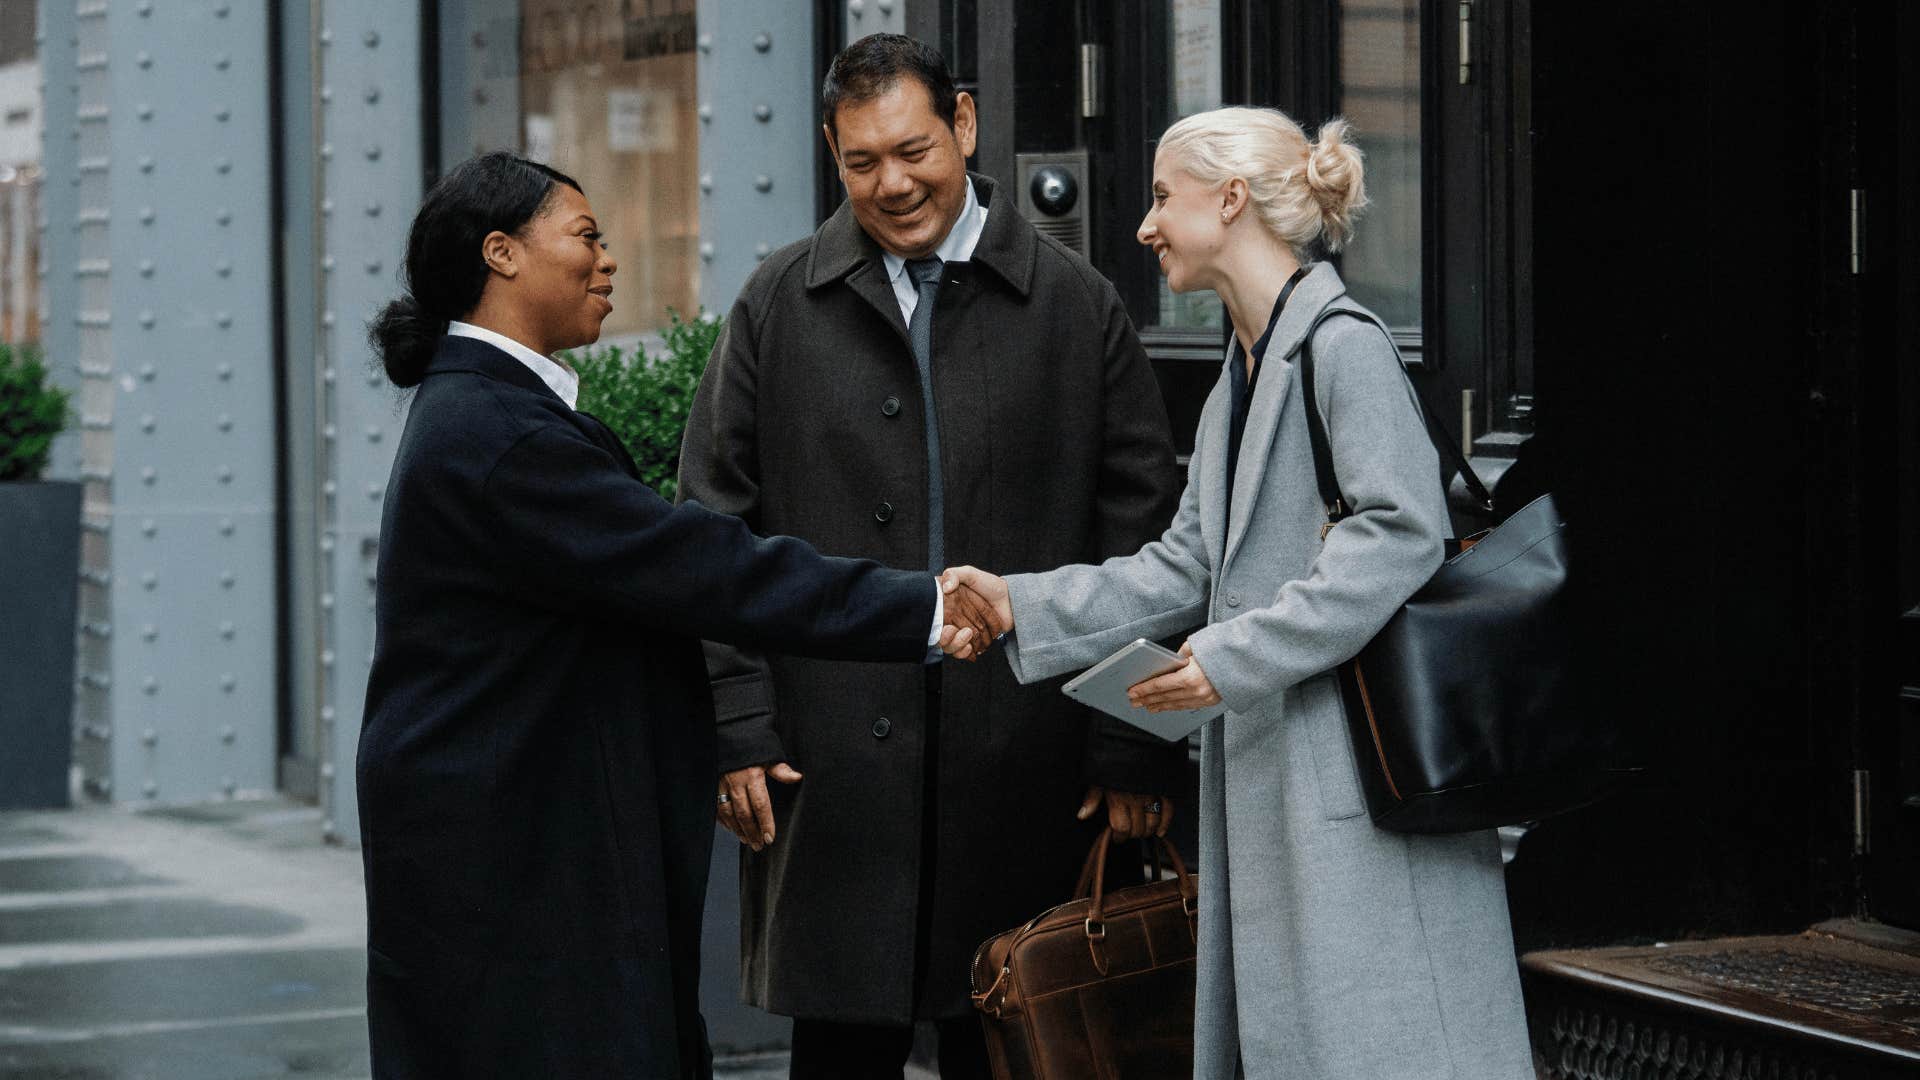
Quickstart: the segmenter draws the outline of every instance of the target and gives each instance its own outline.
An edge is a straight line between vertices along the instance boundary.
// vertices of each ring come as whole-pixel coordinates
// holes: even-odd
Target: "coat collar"
[[[511,384],[549,398],[561,404],[566,404],[553,390],[520,360],[494,345],[475,338],[449,335],[442,337],[426,369],[426,375],[460,371],[471,372]]]
[[[1035,231],[1018,211],[1011,198],[996,201],[997,183],[983,174],[969,173],[979,202],[989,209],[987,221],[971,260],[992,270],[1023,297],[1030,295],[1038,246]],[[807,288],[816,289],[844,279],[867,267],[878,267],[878,277],[886,279],[880,248],[860,226],[845,200],[816,233],[808,264]]]
[[[1291,362],[1309,330],[1326,306],[1346,293],[1345,285],[1331,263],[1322,262],[1314,267],[1297,285],[1280,317],[1261,361],[1263,370],[1249,408],[1232,488],[1232,515],[1221,566],[1233,557],[1254,515],[1276,431],[1294,381]],[[1237,343],[1229,343],[1227,363],[1244,362]]]

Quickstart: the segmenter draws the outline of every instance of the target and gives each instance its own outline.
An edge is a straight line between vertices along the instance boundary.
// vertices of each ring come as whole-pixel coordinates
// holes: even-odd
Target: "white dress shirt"
[[[456,320],[449,323],[448,335],[476,339],[495,346],[520,361],[571,408],[577,408],[579,381],[578,374],[558,361],[493,330]]]
[[[946,263],[970,261],[973,252],[983,232],[989,208],[979,203],[972,182],[968,177],[965,201],[961,214],[944,240],[932,254]],[[918,301],[918,292],[905,268],[907,260],[890,252],[883,251],[882,259],[904,320],[909,326]]]
[[[449,323],[447,334],[479,340],[495,346],[521,362],[571,408],[577,408],[579,377],[573,370],[521,343],[489,329],[455,320]],[[934,583],[936,592],[936,604],[928,643],[929,649],[937,649],[944,626],[944,597],[937,578]],[[973,199],[969,186],[969,203]]]

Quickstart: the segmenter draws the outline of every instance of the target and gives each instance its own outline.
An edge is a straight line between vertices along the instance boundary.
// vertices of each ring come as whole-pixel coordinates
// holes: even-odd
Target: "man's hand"
[[[947,569],[939,578],[948,608],[947,616],[950,623],[963,622],[974,629],[976,637],[984,639],[977,644],[982,651],[995,638],[1014,629],[1014,621],[1007,583],[1004,579],[970,566]]]
[[[1182,645],[1179,653],[1186,661],[1182,667],[1135,685],[1129,689],[1129,698],[1133,705],[1155,712],[1200,708],[1217,704],[1222,700],[1217,691],[1193,656],[1190,642]]]
[[[1165,796],[1150,796],[1107,790],[1099,786],[1091,786],[1077,814],[1078,820],[1087,820],[1098,810],[1103,799],[1107,803],[1108,827],[1122,839],[1137,839],[1153,836],[1165,836],[1173,815],[1173,801]]]
[[[716,816],[718,823],[735,834],[744,843],[757,853],[774,841],[776,830],[766,781],[768,776],[782,783],[790,784],[799,782],[803,776],[784,761],[767,767],[751,766],[726,773],[717,783]]]

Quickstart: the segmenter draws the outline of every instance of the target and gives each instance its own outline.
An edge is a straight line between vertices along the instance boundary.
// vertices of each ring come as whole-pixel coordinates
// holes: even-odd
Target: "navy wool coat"
[[[831,658],[910,661],[924,656],[936,598],[930,575],[820,555],[800,540],[755,537],[740,520],[688,504],[675,508],[642,483],[624,449],[602,423],[567,406],[518,361],[485,342],[444,338],[415,397],[393,468],[382,525],[374,658],[357,764],[369,922],[368,1016],[376,1076],[707,1077],[711,1061],[697,1004],[700,922],[712,839],[716,738],[701,638]]]

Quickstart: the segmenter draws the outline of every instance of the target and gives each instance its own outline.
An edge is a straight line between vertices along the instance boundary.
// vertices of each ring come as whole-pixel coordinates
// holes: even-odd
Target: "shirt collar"
[[[972,179],[967,177],[965,200],[962,211],[952,228],[933,254],[945,263],[965,262],[970,260],[984,230],[989,208],[979,203]],[[896,254],[882,250],[882,257],[890,281],[897,281],[904,272],[906,260]]]
[[[449,323],[448,335],[476,339],[495,346],[521,362],[571,408],[577,408],[579,381],[578,374],[558,361],[493,330],[456,320]]]

